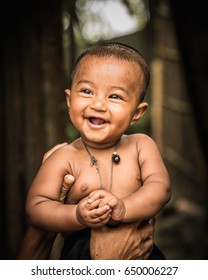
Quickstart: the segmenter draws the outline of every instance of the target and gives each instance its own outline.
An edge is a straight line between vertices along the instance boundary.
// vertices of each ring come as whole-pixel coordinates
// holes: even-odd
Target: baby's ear
[[[68,89],[65,90],[66,96],[66,98],[68,109],[70,108],[70,99],[71,91]]]
[[[133,117],[131,121],[130,125],[132,125],[141,118],[142,118],[142,117],[145,113],[147,109],[148,105],[146,102],[143,102],[139,104],[136,109]]]

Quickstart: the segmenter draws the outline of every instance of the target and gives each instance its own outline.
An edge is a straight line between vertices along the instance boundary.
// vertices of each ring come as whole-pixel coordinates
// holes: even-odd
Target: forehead
[[[82,59],[78,64],[76,67],[74,72],[73,79],[75,79],[79,77],[84,75],[89,76],[93,75],[100,76],[110,76],[111,78],[112,79],[116,77],[123,79],[123,78],[127,79],[132,82],[141,83],[142,77],[143,77],[141,69],[138,63],[137,63],[133,61],[123,60],[118,58],[114,56],[109,56],[103,57],[93,56],[87,55],[86,57],[82,58]]]

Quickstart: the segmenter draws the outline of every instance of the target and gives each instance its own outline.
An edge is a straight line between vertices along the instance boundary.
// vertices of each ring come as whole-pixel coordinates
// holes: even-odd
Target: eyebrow
[[[129,93],[129,91],[125,88],[118,86],[113,86],[110,88],[115,89],[121,90],[127,93],[128,95]]]
[[[119,86],[111,86],[112,89],[116,89],[121,90],[127,93],[129,93],[128,90],[123,87]],[[94,83],[88,80],[81,80],[77,82],[77,86],[78,85],[82,83],[86,83],[94,85]]]
[[[76,85],[78,85],[82,83],[86,83],[94,85],[94,83],[88,80],[81,80],[79,81],[78,81]]]

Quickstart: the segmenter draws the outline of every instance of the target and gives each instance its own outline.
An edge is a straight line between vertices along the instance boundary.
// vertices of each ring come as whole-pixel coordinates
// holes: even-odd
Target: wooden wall
[[[68,114],[65,99],[64,89],[66,88],[66,79],[63,67],[61,1],[51,0],[53,1],[18,1],[10,2],[4,6],[4,13],[7,14],[7,19],[1,21],[2,36],[0,58],[1,56],[1,75],[0,79],[1,89],[0,103],[1,119],[0,156],[1,154],[1,184],[0,201],[1,205],[0,236],[1,249],[0,250],[1,258],[6,259],[10,259],[15,258],[15,254],[25,229],[24,207],[27,191],[41,163],[42,157],[45,152],[54,145],[61,142],[66,141],[65,128],[68,121]]]
[[[183,56],[178,39],[174,15],[169,1],[168,0],[158,1],[155,7],[154,30],[154,39],[155,53],[151,68],[152,72],[151,100],[152,112],[151,122],[152,126],[152,135],[159,147],[168,168],[170,174],[173,193],[171,202],[163,217],[160,222],[158,236],[159,242],[167,253],[167,257],[176,259],[185,258],[204,258],[206,253],[205,243],[199,244],[196,240],[206,239],[207,207],[207,162],[206,155],[201,138],[204,136],[199,134],[199,124],[193,106],[189,84],[187,78],[191,73],[185,68]],[[191,25],[190,28],[190,33],[185,33],[187,37],[191,35]],[[198,90],[198,95],[204,96]],[[165,214],[170,213],[165,218]]]

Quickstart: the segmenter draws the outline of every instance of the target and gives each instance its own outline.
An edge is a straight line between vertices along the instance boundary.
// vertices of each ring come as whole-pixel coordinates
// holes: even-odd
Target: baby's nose
[[[106,111],[106,102],[105,98],[96,97],[94,98],[93,99],[91,103],[91,109],[98,111]]]

